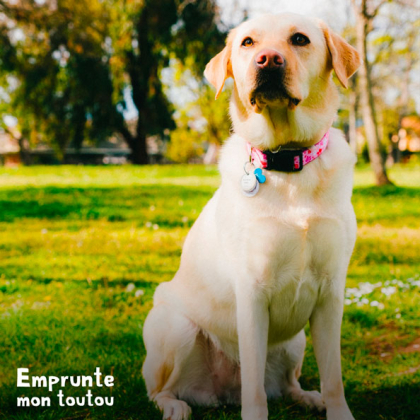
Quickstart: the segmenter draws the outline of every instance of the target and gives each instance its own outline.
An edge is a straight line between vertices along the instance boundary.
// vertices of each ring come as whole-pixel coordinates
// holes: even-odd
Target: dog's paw
[[[320,412],[325,411],[326,407],[321,395],[319,392],[314,390],[315,391],[302,391],[302,395],[300,399],[301,403],[306,406],[313,410],[316,410]]]
[[[321,395],[318,391],[306,391],[299,389],[299,391],[290,393],[290,396],[301,405],[307,407],[312,410],[316,410],[320,412],[325,411],[326,407]]]
[[[163,410],[163,420],[188,420],[191,415],[191,409],[186,402],[179,400],[173,399],[169,399],[164,403]]]

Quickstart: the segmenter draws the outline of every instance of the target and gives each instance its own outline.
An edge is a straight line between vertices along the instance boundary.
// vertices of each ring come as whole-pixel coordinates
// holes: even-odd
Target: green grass
[[[144,355],[141,333],[142,324],[152,304],[153,291],[158,283],[170,280],[177,269],[183,241],[190,227],[219,184],[216,167],[193,166],[133,167],[78,167],[64,166],[0,169],[0,419],[14,420],[101,419],[160,419],[161,415],[147,399],[140,371]],[[394,167],[390,175],[399,187],[373,188],[370,168],[362,167],[356,171],[353,201],[357,214],[359,230],[357,243],[350,267],[342,337],[343,372],[348,402],[357,420],[372,419],[406,420],[420,418],[420,346],[420,286],[416,282],[420,280],[420,166]],[[115,397],[114,407],[59,407],[55,396],[42,388],[16,388],[16,368],[29,367],[32,375],[91,375],[96,367],[116,378],[114,388],[93,389],[92,394]],[[286,399],[269,402],[270,419],[325,419],[325,414],[314,415]],[[193,408],[193,419],[240,420],[240,409],[235,406],[208,409]],[[318,388],[319,377],[309,337],[301,383],[308,389]],[[16,398],[22,395],[52,396],[52,408],[16,408]],[[87,389],[66,387],[65,395],[84,396]],[[384,283],[371,291],[365,283],[375,284]]]

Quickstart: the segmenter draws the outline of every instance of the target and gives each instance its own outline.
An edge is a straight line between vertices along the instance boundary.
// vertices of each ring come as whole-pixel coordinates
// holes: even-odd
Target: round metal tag
[[[256,195],[259,189],[259,183],[256,177],[253,173],[248,173],[250,174],[243,175],[241,179],[241,184],[242,190],[245,195],[249,197]]]
[[[256,184],[258,183],[256,176],[252,173],[248,173],[248,174],[243,175],[241,179],[241,186],[243,191],[246,192],[250,192],[255,189]]]

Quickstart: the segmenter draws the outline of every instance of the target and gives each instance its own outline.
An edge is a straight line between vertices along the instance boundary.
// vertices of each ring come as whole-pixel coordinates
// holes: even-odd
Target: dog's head
[[[343,86],[347,87],[348,79],[358,68],[360,61],[357,51],[343,39],[331,31],[322,21],[294,14],[285,13],[277,15],[265,15],[243,23],[229,34],[225,48],[208,63],[204,75],[217,90],[216,98],[220,93],[227,78],[232,77],[235,83],[234,96],[235,109],[231,112],[236,131],[241,130],[240,124],[248,121],[245,130],[249,132],[249,121],[255,119],[255,114],[262,114],[268,108],[274,131],[277,123],[287,123],[292,132],[288,134],[298,141],[305,136],[293,132],[292,126],[299,124],[308,125],[307,117],[311,116],[317,119],[314,114],[320,110],[321,114],[330,113],[327,119],[331,120],[336,111],[336,93],[332,91],[331,73],[333,69]],[[328,98],[333,109],[332,114],[325,108],[332,108],[328,104]],[[310,124],[313,128],[317,124]]]

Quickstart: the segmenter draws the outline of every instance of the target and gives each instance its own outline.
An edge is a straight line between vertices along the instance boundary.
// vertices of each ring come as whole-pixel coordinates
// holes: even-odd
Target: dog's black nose
[[[264,49],[257,54],[255,58],[255,62],[257,67],[262,69],[263,68],[271,68],[269,69],[280,68],[285,65],[285,60],[283,56],[275,50],[269,49]]]

